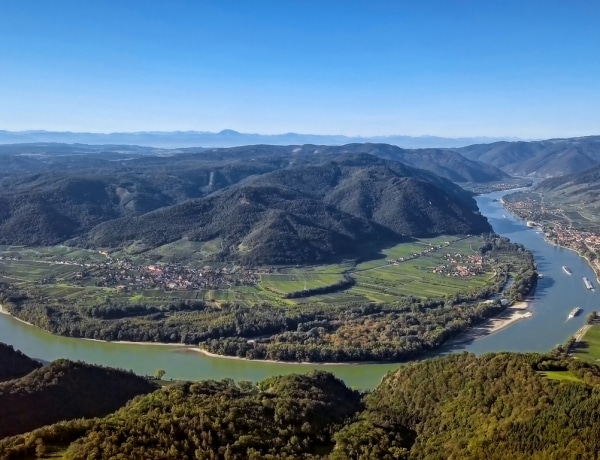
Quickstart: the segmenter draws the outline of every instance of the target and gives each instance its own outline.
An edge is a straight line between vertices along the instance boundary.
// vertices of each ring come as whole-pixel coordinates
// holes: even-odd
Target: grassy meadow
[[[585,335],[584,335],[580,344],[574,349],[573,355],[578,358],[586,361],[593,362],[597,364],[600,359],[600,324],[596,324],[589,328]]]

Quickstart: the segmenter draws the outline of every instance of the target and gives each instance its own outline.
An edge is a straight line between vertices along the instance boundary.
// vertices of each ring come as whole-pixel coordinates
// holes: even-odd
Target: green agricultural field
[[[251,305],[265,301],[278,305],[290,305],[311,302],[334,303],[367,302],[391,303],[404,296],[424,298],[437,298],[478,291],[493,281],[494,272],[490,271],[469,276],[434,273],[436,267],[449,264],[449,258],[458,258],[458,264],[469,265],[469,257],[477,256],[484,239],[477,237],[440,236],[435,238],[413,240],[383,250],[378,258],[356,264],[351,261],[335,264],[298,267],[272,267],[268,273],[260,273],[258,285],[233,285],[215,289],[193,290],[140,289],[136,291],[118,290],[115,286],[105,287],[94,278],[77,281],[78,273],[94,262],[104,263],[108,260],[106,254],[62,246],[43,248],[30,248],[0,247],[0,280],[20,286],[35,285],[35,289],[49,296],[67,299],[92,305],[101,303],[108,298],[120,299],[133,303],[162,304],[173,299],[210,301],[218,303],[228,301]],[[129,248],[125,251],[109,254],[113,261],[122,258],[142,266],[157,263],[178,262],[190,268],[206,267],[208,256],[219,250],[220,241],[196,242],[183,239],[146,252],[135,254],[140,248]],[[341,291],[293,299],[285,299],[285,295],[292,292],[332,286],[343,281],[345,275],[353,276],[355,284]],[[216,268],[224,264],[210,265]],[[21,260],[8,260],[17,257]]]
[[[595,324],[586,333],[583,338],[574,351],[573,355],[580,359],[596,363],[600,360],[600,324]]]
[[[297,270],[296,273],[266,274],[260,275],[261,286],[284,294],[290,292],[299,291],[305,289],[310,289],[334,284],[343,279],[342,273],[320,273],[308,271]]]
[[[182,239],[170,243],[144,253],[144,257],[151,261],[170,262],[177,262],[189,265],[195,267],[205,265],[212,254],[218,253],[221,249],[221,239],[217,238],[209,241],[201,242]]]
[[[367,298],[374,299],[381,298],[382,293],[387,300],[392,296],[406,296],[411,295],[424,298],[443,297],[458,293],[476,291],[488,285],[493,279],[494,273],[490,271],[477,275],[462,277],[433,273],[434,268],[443,265],[449,265],[449,260],[445,257],[460,254],[466,256],[478,254],[478,250],[483,241],[478,237],[470,237],[458,240],[450,237],[438,237],[433,239],[421,240],[419,244],[409,243],[385,250],[386,259],[362,263],[357,266],[355,274],[357,285],[351,289],[356,293],[364,293]],[[386,260],[397,260],[398,256],[409,259],[389,264]],[[421,252],[433,248],[433,250],[424,254]],[[470,265],[467,260],[459,264]],[[416,253],[418,257],[413,258]]]

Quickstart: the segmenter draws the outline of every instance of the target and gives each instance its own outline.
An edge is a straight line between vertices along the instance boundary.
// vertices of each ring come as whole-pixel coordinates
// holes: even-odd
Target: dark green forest
[[[56,455],[69,459],[127,458],[180,459],[208,458],[215,459],[361,459],[595,459],[600,448],[600,367],[557,355],[496,353],[479,356],[463,353],[404,365],[384,377],[381,384],[371,392],[361,393],[352,390],[330,374],[318,370],[308,374],[273,377],[257,383],[221,381],[182,382],[136,397],[119,410],[101,418],[64,421],[0,440],[0,459],[33,458]],[[70,394],[66,386],[61,396],[66,401]],[[40,385],[40,380],[31,379],[30,387]],[[56,376],[59,387],[64,376]],[[47,403],[40,399],[39,408]]]
[[[86,417],[103,416],[117,409],[134,396],[150,392],[157,388],[156,384],[129,372],[64,360],[57,360],[44,367],[32,371],[21,377],[0,383],[0,406],[2,410],[2,423],[0,423],[0,437],[25,432],[44,425],[67,419]]]
[[[0,342],[0,382],[25,376],[34,370],[42,366],[42,364],[30,358],[18,350],[16,350],[11,346]]]

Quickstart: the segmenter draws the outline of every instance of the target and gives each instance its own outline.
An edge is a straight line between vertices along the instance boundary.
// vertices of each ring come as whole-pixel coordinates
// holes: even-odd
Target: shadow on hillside
[[[366,261],[381,260],[385,260],[387,257],[384,251],[391,249],[400,244],[413,243],[419,241],[418,239],[411,237],[403,237],[402,239],[394,243],[388,243],[380,244],[374,243],[366,244],[360,249],[359,253],[359,257],[356,263],[361,263]]]

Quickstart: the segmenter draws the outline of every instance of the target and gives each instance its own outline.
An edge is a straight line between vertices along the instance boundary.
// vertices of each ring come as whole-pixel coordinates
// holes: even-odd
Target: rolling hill
[[[285,159],[293,163],[300,162],[314,163],[323,161],[322,156],[346,154],[368,153],[383,158],[401,162],[414,167],[431,171],[440,176],[459,183],[482,183],[505,180],[509,178],[506,173],[495,167],[488,164],[468,159],[451,149],[432,149],[410,150],[400,148],[393,145],[372,143],[329,146],[311,144],[282,146],[261,144],[224,148],[190,148],[168,149],[127,145],[96,145],[74,144],[32,143],[24,144],[0,145],[0,158],[3,162],[4,167],[0,177],[18,173],[28,173],[52,171],[67,171],[104,169],[119,172],[124,169],[154,169],[163,168],[169,170],[185,164],[192,169],[204,166],[208,162],[264,161],[276,158]]]
[[[40,368],[42,364],[30,358],[21,352],[15,349],[11,346],[0,342],[0,382],[22,377],[36,369]]]
[[[600,220],[600,166],[596,166],[585,171],[548,179],[537,184],[532,190],[543,196],[545,205],[553,207],[559,215],[569,214],[572,218],[576,216],[576,222],[570,224],[579,227],[591,229],[597,226]]]
[[[182,238],[201,241],[219,237],[223,240],[220,258],[248,263],[301,263],[360,256],[365,246],[379,247],[413,236],[477,233],[491,231],[487,220],[479,214],[474,201],[469,194],[450,182],[425,171],[417,170],[396,162],[382,160],[370,155],[348,155],[321,165],[305,165],[277,171],[248,179],[233,187],[201,199],[191,200],[142,215],[111,220],[100,225],[72,243],[89,247],[119,247],[136,242],[151,248]]]
[[[102,416],[115,410],[137,395],[148,393],[156,389],[157,385],[130,372],[64,360],[57,360],[44,367],[35,370],[22,377],[0,383],[0,407],[2,407],[2,419],[11,423],[0,423],[0,438],[28,431],[41,426],[67,419]]]
[[[354,144],[340,147],[259,145],[221,149],[146,149],[139,147],[31,144],[0,147],[0,159],[6,160],[7,169],[0,181],[0,244],[47,245],[66,243],[93,248],[120,248],[133,244],[149,249],[183,238],[202,241],[218,237],[222,242],[221,252],[215,256],[219,260],[235,260],[244,263],[302,263],[361,256],[385,245],[404,240],[411,236],[487,232],[490,228],[485,219],[480,216],[470,195],[453,182],[436,174],[432,170],[458,181],[489,181],[508,177],[500,171],[449,152],[413,153],[385,144]],[[420,166],[429,166],[429,171],[409,166],[411,162]]]
[[[454,149],[468,159],[479,161],[499,168],[509,174],[517,176],[528,176],[545,178],[565,175],[588,169],[600,163],[600,136],[585,137],[525,142],[499,142],[488,144],[480,144]]]
[[[130,161],[121,166],[110,162],[108,166],[89,168],[87,161],[84,168],[71,170],[42,172],[31,175],[14,173],[0,181],[0,244],[45,245],[57,244],[86,233],[99,223],[125,216],[138,215],[193,198],[202,197],[249,177],[276,170],[287,165],[289,161],[276,159],[250,162],[245,161],[219,162],[189,160],[184,157],[173,162],[166,158],[149,158],[145,161],[134,165]]]
[[[73,459],[106,458],[196,458],[269,459],[286,458],[331,460],[410,459],[594,459],[600,448],[600,424],[598,418],[600,367],[553,354],[486,353],[480,356],[461,353],[406,364],[387,374],[373,391],[363,394],[352,390],[332,375],[322,371],[313,371],[307,374],[272,377],[257,383],[207,380],[196,382],[185,382],[138,397],[111,415],[91,421],[69,420],[0,441],[0,459],[59,457]],[[69,405],[68,395],[62,394],[62,400]]]
[[[305,145],[294,149],[296,153],[309,153],[314,152],[327,155],[354,154],[370,154],[381,158],[400,162],[413,167],[430,171],[453,182],[462,183],[481,183],[506,180],[511,177],[497,167],[481,162],[468,159],[455,151],[447,149],[418,149],[410,150],[387,144],[361,143],[363,144],[351,144],[340,146],[319,146]]]

